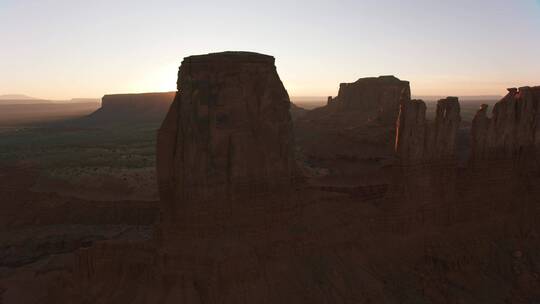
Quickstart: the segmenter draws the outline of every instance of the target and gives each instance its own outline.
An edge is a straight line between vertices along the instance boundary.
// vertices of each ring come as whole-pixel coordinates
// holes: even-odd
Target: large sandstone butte
[[[380,76],[376,77],[361,78],[352,83],[341,83],[338,94],[335,98],[329,97],[328,104],[331,107],[337,108],[341,111],[361,111],[370,114],[372,119],[377,119],[387,123],[392,123],[396,120],[399,108],[399,102],[402,91],[409,88],[409,81],[402,81],[394,76]]]
[[[340,84],[338,95],[334,98],[329,97],[327,105],[310,111],[295,121],[295,132],[297,148],[305,160],[305,167],[314,167],[314,171],[329,172],[323,179],[354,185],[360,182],[369,181],[376,184],[384,183],[385,179],[380,173],[380,169],[390,162],[394,157],[395,122],[399,112],[401,92],[410,92],[408,81],[403,81],[393,76],[362,78],[354,82]]]
[[[277,73],[273,57],[254,53],[240,52],[220,53],[187,57],[183,61],[178,74],[178,93],[158,133],[157,156],[158,181],[162,200],[162,212],[174,222],[178,216],[198,211],[205,212],[224,208],[239,197],[270,193],[291,187],[295,172],[292,125],[289,109],[290,105],[289,97]]]

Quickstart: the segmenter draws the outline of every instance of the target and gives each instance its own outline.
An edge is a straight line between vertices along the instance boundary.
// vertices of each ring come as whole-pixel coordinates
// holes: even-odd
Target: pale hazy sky
[[[44,98],[97,97],[110,93],[175,90],[177,69],[183,57],[194,54],[228,50],[246,50],[275,55],[278,71],[290,95],[336,95],[339,82],[350,82],[362,77],[390,74],[410,81],[414,95],[469,95],[504,94],[506,86],[540,85],[540,0],[327,0],[295,1],[291,0],[165,1],[35,0],[0,0],[0,94],[20,93]]]

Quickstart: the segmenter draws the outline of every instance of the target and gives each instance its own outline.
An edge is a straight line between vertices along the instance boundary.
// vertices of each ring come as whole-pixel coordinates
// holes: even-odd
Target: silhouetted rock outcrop
[[[514,88],[508,90],[509,92],[502,100],[495,104],[491,118],[487,118],[487,106],[484,105],[477,113],[473,121],[472,130],[472,147],[471,160],[477,160],[500,159],[516,159],[529,158],[537,153],[540,142],[540,132],[537,131],[540,123],[540,87],[523,87],[518,89]]]
[[[338,97],[328,97],[327,105],[311,110],[294,122],[295,133],[298,150],[302,153],[307,165],[317,168],[333,168],[325,178],[359,181],[359,175],[366,174],[364,180],[376,183],[385,183],[385,177],[380,175],[380,169],[394,159],[395,122],[399,112],[400,95],[402,91],[410,92],[408,81],[403,81],[393,76],[380,76],[360,79],[352,83],[340,83]]]
[[[175,92],[165,92],[163,93],[120,94],[106,95],[102,98],[101,108],[88,116],[80,120],[81,123],[94,124],[98,125],[103,124],[131,123],[136,122],[161,122],[165,116],[175,96]]]
[[[179,71],[178,92],[171,108],[158,134],[157,158],[158,166],[158,179],[165,213],[172,215],[177,208],[182,208],[181,215],[188,210],[202,206],[202,201],[220,204],[225,200],[232,200],[238,195],[266,193],[290,187],[295,173],[292,124],[289,112],[290,103],[288,95],[276,71],[273,57],[254,53],[227,52],[185,58]]]
[[[409,91],[404,90],[401,102],[399,117],[397,123],[396,148],[396,152],[402,163],[407,164],[424,163],[447,160],[452,160],[455,156],[457,133],[461,119],[458,98],[454,97],[439,100],[437,104],[436,115],[434,122],[426,122],[426,104],[421,100],[411,100]]]
[[[352,83],[341,83],[339,89],[338,96],[330,100],[328,103],[345,111],[361,111],[367,113],[371,113],[372,118],[380,120],[387,123],[392,123],[396,120],[399,109],[399,101],[402,91],[409,88],[409,82],[400,80],[393,76],[382,76],[376,77],[362,78]]]

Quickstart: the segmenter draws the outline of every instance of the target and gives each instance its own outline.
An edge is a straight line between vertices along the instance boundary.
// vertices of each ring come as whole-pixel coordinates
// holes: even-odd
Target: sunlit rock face
[[[472,147],[471,160],[497,160],[512,159],[519,160],[531,158],[538,152],[538,147],[540,144],[540,134],[538,127],[540,123],[540,87],[523,87],[518,89],[512,88],[506,96],[494,106],[491,119],[487,117],[487,106],[484,105],[477,113],[473,121],[472,130]]]

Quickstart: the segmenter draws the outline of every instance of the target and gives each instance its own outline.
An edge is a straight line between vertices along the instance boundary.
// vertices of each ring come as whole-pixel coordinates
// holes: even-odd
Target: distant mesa
[[[353,83],[340,83],[338,95],[334,97],[328,96],[327,105],[311,110],[298,118],[295,122],[295,131],[296,143],[304,158],[306,165],[324,168],[335,167],[330,171],[329,178],[346,179],[353,178],[357,181],[359,172],[370,172],[394,159],[395,124],[400,108],[400,99],[402,92],[406,91],[410,100],[410,91],[409,82],[401,80],[394,76],[381,76],[377,77],[360,78]],[[368,178],[372,181],[376,180],[371,173]]]
[[[399,108],[399,101],[402,91],[409,88],[409,82],[400,80],[394,76],[381,76],[377,77],[362,78],[352,83],[341,83],[339,89],[338,96],[334,98],[328,97],[328,107],[334,108],[339,111],[361,111],[369,114],[375,119],[390,123],[395,122]]]
[[[79,121],[81,122],[95,124],[111,124],[122,123],[145,122],[161,122],[165,116],[175,96],[176,92],[164,92],[162,93],[121,94],[105,95],[102,99],[101,108]]]
[[[21,94],[3,94],[5,95],[0,95],[0,100],[29,100],[38,99],[36,98]]]

